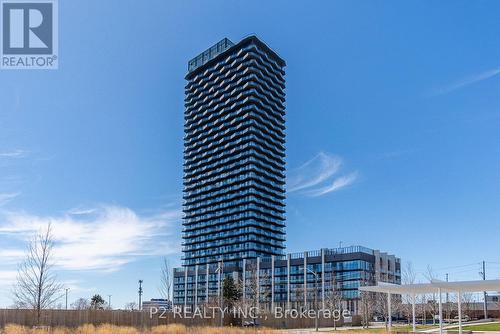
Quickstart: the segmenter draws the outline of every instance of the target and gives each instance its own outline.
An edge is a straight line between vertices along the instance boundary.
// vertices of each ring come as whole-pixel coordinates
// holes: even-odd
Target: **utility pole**
[[[68,294],[69,288],[66,288],[65,291],[65,309],[68,310]]]
[[[446,303],[450,302],[449,301],[449,294],[447,291],[446,296]],[[449,275],[450,274],[446,273],[446,282],[449,282]]]
[[[137,282],[139,282],[139,288],[138,292],[139,296],[139,303],[138,307],[139,311],[142,311],[142,298],[143,290],[142,286],[143,280],[141,279]]]
[[[487,300],[487,293],[488,292],[484,291],[484,319],[487,319],[488,317]],[[483,280],[486,280],[486,269],[485,262],[483,259],[482,264],[482,272],[480,272],[480,275],[482,275]]]
[[[449,298],[449,294],[450,293],[446,292],[446,313],[447,319],[450,319],[450,311]],[[449,275],[450,274],[446,273],[446,282],[449,282]]]
[[[111,307],[111,296],[113,295],[109,294],[108,297],[108,307],[111,311],[112,308]]]

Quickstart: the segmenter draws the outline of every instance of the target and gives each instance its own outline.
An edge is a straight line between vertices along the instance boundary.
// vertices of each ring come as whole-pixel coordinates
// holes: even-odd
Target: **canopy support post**
[[[389,330],[392,326],[392,316],[391,293],[388,293],[388,324]]]
[[[415,293],[413,293],[412,300],[412,325],[413,323],[412,329],[415,334],[416,330],[416,298]]]
[[[458,301],[458,309],[459,327],[459,334],[461,334],[463,333],[462,318],[462,311],[461,302],[462,295],[461,297],[461,292],[459,289],[458,293],[458,297],[457,295]]]
[[[439,299],[439,333],[442,334],[443,334],[443,322],[442,305],[442,297],[441,288],[438,288]]]

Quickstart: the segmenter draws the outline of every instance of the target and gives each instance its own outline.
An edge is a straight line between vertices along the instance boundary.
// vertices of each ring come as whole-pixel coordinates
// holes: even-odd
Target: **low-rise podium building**
[[[244,259],[240,262],[227,265],[222,262],[206,265],[185,266],[174,270],[174,305],[192,308],[206,304],[217,304],[224,278],[231,276],[241,290],[243,299],[253,299],[261,309],[272,309],[279,307],[290,309],[313,308],[315,301],[323,308],[334,302],[340,303],[342,308],[357,314],[360,297],[359,287],[374,285],[381,281],[401,285],[401,263],[398,257],[360,246],[347,247],[289,254],[284,256],[259,257],[255,259]]]

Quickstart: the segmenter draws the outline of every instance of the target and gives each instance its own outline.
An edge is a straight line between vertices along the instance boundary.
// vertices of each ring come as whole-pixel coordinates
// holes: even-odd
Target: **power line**
[[[461,265],[445,267],[436,269],[433,268],[433,270],[437,271],[441,271],[451,269],[462,268],[467,267],[480,265],[482,263],[478,262],[473,263]]]
[[[449,273],[455,274],[464,273],[474,272],[475,273],[477,272],[477,268],[472,268],[470,269],[463,270],[457,271],[450,271]]]

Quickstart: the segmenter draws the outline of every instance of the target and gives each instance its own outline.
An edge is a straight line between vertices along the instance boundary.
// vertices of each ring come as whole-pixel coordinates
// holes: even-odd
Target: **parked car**
[[[255,327],[259,325],[253,320],[249,321],[244,321],[243,323],[243,327]]]
[[[471,320],[469,316],[465,315],[463,315],[462,318],[462,322],[467,322]],[[459,318],[458,316],[455,316],[454,319],[455,322],[458,322]]]

